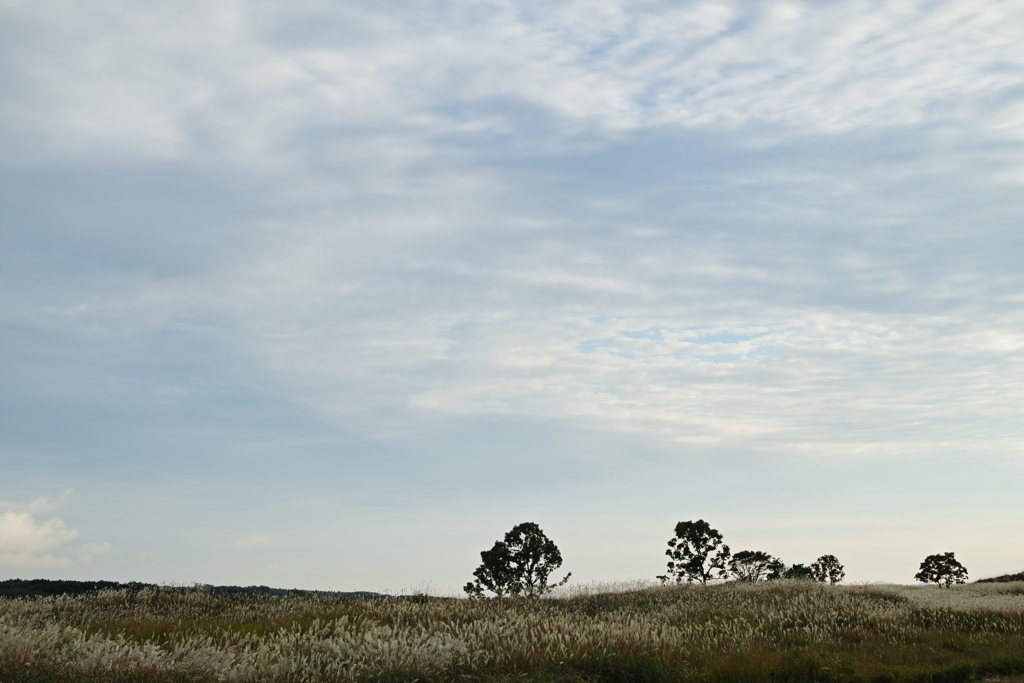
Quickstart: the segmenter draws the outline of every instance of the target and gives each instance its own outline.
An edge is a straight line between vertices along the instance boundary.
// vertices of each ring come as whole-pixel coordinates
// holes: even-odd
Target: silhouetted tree
[[[787,568],[784,562],[778,558],[773,558],[768,566],[768,573],[765,579],[770,581],[784,578],[784,575]]]
[[[675,528],[675,536],[668,541],[668,548],[665,554],[671,558],[667,564],[668,574],[656,577],[664,582],[670,580],[680,583],[685,579],[688,583],[697,580],[704,584],[713,577],[724,578],[727,574],[727,563],[730,557],[729,547],[722,544],[722,535],[702,519],[695,521],[679,522]]]
[[[567,574],[559,583],[547,584],[549,575],[562,565],[562,558],[558,548],[535,523],[527,522],[514,526],[504,537],[504,541],[497,541],[491,549],[481,553],[482,564],[474,571],[475,581],[467,583],[464,589],[471,597],[482,597],[485,590],[492,592],[498,597],[515,596],[539,597],[552,588],[563,585],[569,580],[571,573]]]
[[[788,579],[805,580],[811,580],[814,578],[813,569],[802,564],[798,563],[786,568],[782,574],[782,578]]]
[[[935,583],[940,587],[944,586],[948,588],[954,583],[961,584],[965,583],[968,577],[968,573],[966,569],[960,562],[956,560],[953,552],[927,556],[920,566],[920,571],[913,577],[921,583]]]
[[[734,554],[729,561],[729,572],[739,581],[757,582],[766,579],[775,558],[764,551],[756,551],[744,550]]]
[[[834,585],[841,582],[845,576],[844,566],[838,560],[834,555],[822,555],[811,566],[814,578],[820,582],[827,582]]]

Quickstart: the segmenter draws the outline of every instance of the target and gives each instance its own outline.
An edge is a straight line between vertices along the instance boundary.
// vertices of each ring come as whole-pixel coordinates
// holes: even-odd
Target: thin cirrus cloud
[[[593,432],[620,438],[685,470],[698,454],[727,463],[743,452],[757,481],[792,462],[998,462],[1012,470],[1019,458],[1024,282],[1018,262],[1020,207],[1024,9],[1014,2],[574,2],[542,6],[519,2],[361,3],[194,2],[144,6],[110,2],[6,3],[2,6],[0,142],[6,227],[0,235],[0,390],[17,419],[0,452],[14,463],[51,462],[79,475],[93,461],[103,485],[131,489],[168,467],[167,482],[188,481],[191,458],[224,490],[237,468],[272,488],[288,476],[247,463],[253,454],[311,452],[342,467],[344,484],[402,508],[430,465],[445,479],[503,481],[500,456],[486,456],[489,431],[506,424],[509,453],[538,450],[528,434]],[[40,505],[9,510],[8,535],[36,539],[31,558],[98,556],[103,543],[71,552],[71,530]],[[216,533],[233,551],[276,547],[257,527],[282,523],[281,510],[260,521],[229,521],[252,501],[226,498]],[[567,466],[600,458],[583,447],[565,446],[547,456]],[[307,529],[311,539],[375,532],[354,522],[343,529]],[[635,467],[617,451],[597,449],[615,472]],[[302,479],[298,464],[288,486],[314,489],[330,476]],[[329,503],[296,492],[294,510]]]
[[[63,24],[68,41],[48,58],[33,52],[30,37],[11,49],[28,51],[42,76],[26,86],[22,104],[48,102],[43,115],[13,119],[13,126],[41,126],[63,151],[93,144],[132,142],[132,154],[164,156],[201,160],[191,141],[201,134],[219,142],[228,163],[301,164],[294,154],[317,154],[295,137],[318,127],[387,122],[397,140],[371,134],[366,142],[343,137],[367,177],[365,191],[388,193],[397,180],[408,194],[416,183],[446,207],[443,212],[411,191],[408,211],[375,211],[374,228],[386,245],[360,244],[353,251],[371,263],[396,255],[396,266],[363,273],[342,254],[359,226],[292,226],[285,249],[258,245],[250,263],[228,264],[207,307],[219,315],[237,315],[248,338],[287,337],[288,325],[303,325],[306,339],[328,353],[341,333],[313,320],[349,320],[336,298],[348,295],[380,301],[383,318],[364,319],[362,347],[386,366],[420,366],[435,362],[455,343],[442,332],[452,319],[482,308],[501,318],[492,301],[466,301],[411,332],[417,342],[374,337],[373,327],[395,328],[387,313],[408,320],[374,281],[379,273],[414,279],[433,268],[508,291],[512,310],[543,295],[610,296],[631,310],[655,298],[703,296],[714,281],[772,289],[828,287],[816,273],[786,271],[693,251],[685,269],[698,278],[680,277],[679,253],[654,264],[642,246],[601,268],[571,262],[581,241],[560,228],[565,216],[525,216],[554,233],[555,251],[528,238],[513,247],[521,263],[490,263],[480,272],[458,273],[469,254],[447,253],[443,264],[428,250],[420,264],[402,256],[423,246],[424,236],[454,235],[472,249],[474,238],[466,235],[495,202],[509,201],[508,178],[451,163],[431,180],[412,177],[440,151],[436,135],[509,134],[519,122],[499,119],[493,101],[518,102],[545,110],[559,124],[601,135],[646,128],[720,126],[734,131],[751,121],[784,125],[770,135],[826,133],[936,121],[955,126],[969,122],[981,136],[1015,136],[999,96],[1019,82],[1022,55],[1013,38],[1014,10],[1010,3],[877,6],[838,3],[825,10],[795,4],[699,3],[678,7],[608,3],[595,10],[578,5],[527,13],[513,5],[449,6],[444,21],[408,22],[361,7],[319,17],[327,25],[352,20],[376,40],[352,42],[313,32],[301,11],[227,4],[172,15],[72,5],[82,21]],[[123,299],[89,304],[63,317],[104,316],[103,309],[146,311],[150,328],[209,297],[210,282],[156,283]],[[673,329],[729,325],[811,326],[788,309],[773,311],[773,319],[741,314],[735,307],[731,321],[680,314],[636,323]],[[555,343],[491,339],[494,346],[477,360],[501,356],[511,366],[566,365]],[[899,293],[916,284],[911,276],[867,263],[846,268],[862,288]],[[245,348],[269,367],[287,365],[293,378],[310,373],[282,356],[301,359],[313,350],[284,341]],[[863,312],[839,322],[869,348],[867,328],[892,329],[892,321]],[[561,320],[551,304],[545,325],[556,335],[595,316],[622,314],[599,307]],[[409,387],[412,405],[444,407],[436,388]],[[328,178],[312,177],[312,191],[353,193]],[[37,29],[48,25],[33,9],[22,8],[24,20]],[[592,374],[605,346],[578,361]],[[171,61],[205,49],[202,60],[182,67]],[[606,261],[610,244],[594,244],[589,257]],[[240,120],[235,112],[254,103],[259,115]],[[498,220],[505,234],[515,230],[513,216]],[[545,348],[544,359],[526,357],[528,347]],[[978,100],[996,104],[981,114],[971,107]],[[391,358],[381,347],[401,348],[402,361]],[[1016,339],[1013,326],[992,333]],[[824,338],[808,342],[816,349],[834,343]],[[83,70],[68,73],[46,58]],[[615,342],[650,347],[659,340]],[[349,280],[337,280],[338,269],[354,274]],[[564,388],[568,377],[544,384]]]
[[[984,124],[997,137],[1019,138],[1021,131],[1007,94],[1019,81],[1024,54],[1015,38],[1021,10],[1013,3],[831,3],[825,7],[796,3],[573,3],[531,10],[513,3],[450,3],[429,14],[351,2],[344,7],[231,3],[139,8],[114,3],[68,3],[59,22],[45,4],[7,6],[13,41],[7,51],[30,67],[7,74],[16,84],[5,109],[9,129],[35,135],[33,149],[57,154],[173,158],[221,156],[248,164],[289,164],[305,151],[297,136],[317,127],[386,126],[404,142],[387,150],[397,163],[415,158],[432,135],[519,134],[519,123],[488,103],[505,102],[540,108],[571,129],[601,134],[664,126],[740,126],[755,121],[780,123],[802,134],[919,124],[938,117],[954,124]]]

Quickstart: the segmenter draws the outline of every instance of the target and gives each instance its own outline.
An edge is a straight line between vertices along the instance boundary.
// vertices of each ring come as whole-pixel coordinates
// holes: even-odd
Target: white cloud
[[[60,518],[52,518],[40,524],[27,512],[21,513],[7,512],[0,515],[0,552],[41,552],[50,550],[78,537],[78,530],[68,529]]]
[[[68,527],[60,516],[42,520],[38,519],[39,515],[53,510],[73,495],[73,489],[68,489],[56,498],[40,497],[27,504],[7,502],[0,503],[8,511],[0,513],[0,566],[32,568],[36,567],[43,568],[68,566],[76,560],[65,555],[74,554],[79,562],[90,562],[95,556],[116,551],[110,543],[87,543],[77,548],[70,547],[69,543],[79,537],[79,530]]]
[[[5,512],[0,515],[0,566],[19,567],[46,567],[65,566],[71,562],[68,558],[55,556],[47,552],[58,548],[78,537],[77,530],[67,528],[61,519],[55,517],[41,523],[37,522],[29,512]]]
[[[236,540],[229,543],[230,548],[236,550],[263,549],[271,549],[277,546],[266,533],[256,533],[248,537]]]

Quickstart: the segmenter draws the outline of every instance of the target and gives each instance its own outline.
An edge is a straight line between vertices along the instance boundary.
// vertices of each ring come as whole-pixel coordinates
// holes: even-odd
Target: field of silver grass
[[[975,584],[951,589],[828,585],[804,582],[659,587],[647,585],[577,588],[546,599],[472,600],[419,596],[409,598],[364,600],[316,595],[238,599],[216,596],[201,588],[171,588],[105,592],[89,596],[0,601],[0,681],[465,681],[469,680],[622,681],[958,681],[986,675],[1024,673],[1024,584]]]

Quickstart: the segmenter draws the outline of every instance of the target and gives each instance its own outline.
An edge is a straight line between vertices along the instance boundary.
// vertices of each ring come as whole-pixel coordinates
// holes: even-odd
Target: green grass
[[[200,589],[109,591],[87,596],[0,600],[0,683],[58,681],[360,681],[437,683],[444,681],[632,682],[689,681],[704,683],[948,683],[1024,673],[1024,594],[1021,584],[978,584],[950,589],[864,586],[835,587],[801,581],[754,584],[634,588],[615,592],[567,592],[553,599],[476,601],[436,597],[362,600],[327,595],[219,596]]]

